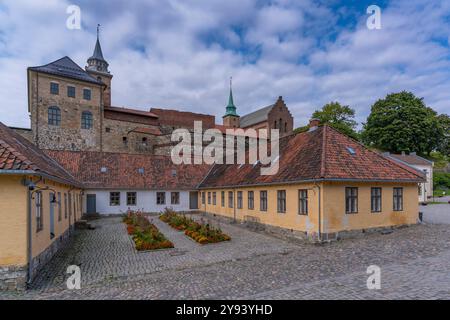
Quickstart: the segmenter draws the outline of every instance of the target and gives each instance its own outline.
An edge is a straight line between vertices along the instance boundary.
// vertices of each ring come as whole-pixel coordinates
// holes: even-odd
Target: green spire
[[[224,117],[229,116],[234,116],[238,117],[238,116],[236,112],[236,107],[234,104],[232,89],[232,77],[230,77],[230,90],[228,104],[226,108],[226,112],[224,116]]]

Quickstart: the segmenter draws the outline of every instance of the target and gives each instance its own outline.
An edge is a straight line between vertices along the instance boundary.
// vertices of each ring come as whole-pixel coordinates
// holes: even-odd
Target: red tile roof
[[[121,107],[106,106],[103,108],[107,111],[110,111],[123,113],[136,115],[148,117],[157,118],[159,116],[154,113],[146,111],[133,109]]]
[[[391,157],[401,161],[409,165],[423,165],[428,166],[432,165],[432,162],[419,156],[412,154],[389,154],[388,157]]]
[[[94,152],[50,151],[45,152],[57,161],[68,170],[84,184],[86,188],[95,189],[136,189],[159,190],[194,190],[208,172],[210,165],[177,165],[173,164],[170,156],[160,156]],[[101,171],[102,168],[106,168],[106,172]],[[143,169],[143,171],[139,172],[139,169]]]
[[[243,165],[215,165],[201,184],[199,188],[271,184],[318,180],[393,181],[416,182],[423,181],[424,177],[415,170],[410,170],[383,156],[366,148],[360,143],[330,127],[325,125],[313,131],[288,136],[280,139],[279,171],[274,175],[265,176],[260,174],[260,165],[247,164]],[[352,155],[350,151],[355,151]]]
[[[52,177],[68,184],[76,186],[82,185],[68,172],[54,160],[47,155],[33,144],[0,122],[0,171],[11,172],[17,170],[26,171],[30,171],[30,173],[40,174]]]

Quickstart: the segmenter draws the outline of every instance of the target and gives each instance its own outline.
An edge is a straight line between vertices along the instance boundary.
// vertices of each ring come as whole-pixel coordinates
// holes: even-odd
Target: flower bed
[[[127,216],[123,217],[123,222],[127,224],[127,231],[129,235],[131,235],[135,243],[135,246],[138,251],[151,250],[170,248],[174,247],[173,243],[166,239],[164,235],[160,232],[156,226],[151,223],[146,217],[139,213],[132,212],[128,212]]]
[[[160,216],[160,220],[167,223],[172,227],[180,231],[184,231],[185,234],[190,237],[197,242],[201,244],[215,243],[224,241],[228,241],[232,239],[228,235],[224,234],[220,228],[216,228],[207,223],[204,223],[202,219],[200,223],[195,221],[194,220],[183,215],[178,214],[172,210],[166,209],[164,213]]]

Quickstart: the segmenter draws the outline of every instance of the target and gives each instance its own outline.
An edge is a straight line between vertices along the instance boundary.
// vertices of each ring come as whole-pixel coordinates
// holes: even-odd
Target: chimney
[[[311,118],[313,119],[310,119],[309,124],[309,131],[314,131],[320,124],[320,120],[315,118]]]

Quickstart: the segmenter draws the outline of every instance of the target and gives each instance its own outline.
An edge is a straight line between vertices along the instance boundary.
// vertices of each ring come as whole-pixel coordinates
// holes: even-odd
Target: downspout
[[[322,241],[322,236],[321,232],[322,226],[321,228],[322,223],[321,214],[321,187],[316,182],[316,186],[318,189],[318,242],[321,243]]]
[[[32,280],[32,271],[33,267],[32,262],[32,220],[31,199],[31,191],[29,187],[27,185],[27,234],[28,232],[27,241],[27,258],[28,264],[27,281],[27,285],[30,285]]]
[[[234,223],[236,223],[236,203],[237,205],[236,196],[236,189],[233,189],[233,214],[234,218],[233,216]]]

